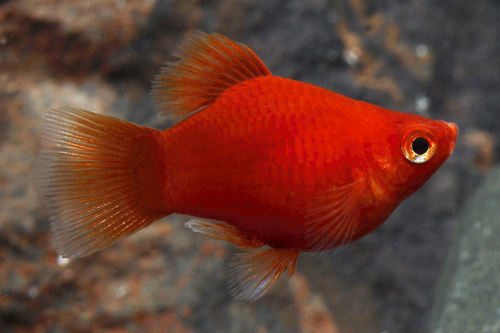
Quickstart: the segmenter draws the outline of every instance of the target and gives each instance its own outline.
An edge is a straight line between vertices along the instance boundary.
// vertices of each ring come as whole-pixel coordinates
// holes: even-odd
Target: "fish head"
[[[373,202],[384,203],[390,203],[395,208],[398,204],[418,190],[442,165],[453,152],[458,133],[458,125],[441,120],[434,120],[417,115],[393,111],[362,103],[364,117],[361,123],[361,129],[358,133],[363,143],[363,150],[362,159],[365,164],[364,174],[371,190]]]
[[[412,194],[426,182],[441,166],[453,152],[458,133],[458,128],[456,124],[447,122],[440,120],[433,120],[413,115],[408,115],[405,120],[398,125],[398,142],[393,147],[394,168],[390,179],[393,186],[392,192],[403,200]]]

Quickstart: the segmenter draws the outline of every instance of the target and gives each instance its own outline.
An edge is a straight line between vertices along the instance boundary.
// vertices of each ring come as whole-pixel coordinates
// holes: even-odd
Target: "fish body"
[[[189,41],[178,54],[180,61],[168,64],[156,78],[152,94],[160,111],[182,120],[165,131],[154,130],[83,110],[64,108],[49,112],[42,135],[42,142],[35,173],[35,188],[52,215],[52,225],[61,253],[66,256],[84,256],[99,250],[169,214],[179,213],[222,222],[190,220],[186,226],[211,238],[226,240],[251,251],[236,255],[231,264],[229,276],[232,296],[248,299],[259,299],[285,272],[292,275],[299,252],[328,250],[361,238],[381,225],[399,204],[423,185],[452,153],[458,130],[455,124],[389,110],[344,96],[313,85],[272,75],[251,50],[220,35],[200,34]]]
[[[245,81],[224,92],[214,103],[165,132],[165,141],[178,142],[168,146],[164,159],[170,161],[168,183],[173,185],[166,189],[165,202],[169,202],[177,213],[224,221],[275,248],[291,247],[303,250],[325,250],[340,245],[336,241],[355,240],[372,231],[382,223],[403,200],[426,180],[425,175],[403,173],[408,162],[403,155],[400,147],[401,136],[405,126],[422,123],[429,127],[429,120],[412,115],[392,112],[370,104],[354,100],[321,88],[297,81],[274,76],[266,76]],[[346,235],[335,234],[326,248],[315,248],[305,235],[312,231],[308,225],[312,211],[327,200],[329,190],[356,183],[346,195],[352,196],[353,206],[360,210],[356,230],[345,229]],[[443,122],[435,122],[436,129],[449,127]]]

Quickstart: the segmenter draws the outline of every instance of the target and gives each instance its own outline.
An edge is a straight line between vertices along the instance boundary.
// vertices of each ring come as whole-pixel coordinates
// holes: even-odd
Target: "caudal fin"
[[[52,227],[60,254],[65,257],[82,257],[100,250],[169,214],[165,203],[162,185],[164,168],[161,164],[159,139],[162,132],[80,109],[66,108],[50,110],[46,117],[41,136],[41,144],[36,161],[33,180],[34,188],[49,212]]]

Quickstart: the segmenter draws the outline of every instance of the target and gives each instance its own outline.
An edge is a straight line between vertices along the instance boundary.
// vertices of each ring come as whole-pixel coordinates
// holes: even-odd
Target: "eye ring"
[[[428,162],[432,158],[435,153],[436,149],[436,141],[434,137],[430,132],[422,130],[415,130],[407,132],[402,141],[402,150],[407,160],[413,163],[417,163],[418,164]]]

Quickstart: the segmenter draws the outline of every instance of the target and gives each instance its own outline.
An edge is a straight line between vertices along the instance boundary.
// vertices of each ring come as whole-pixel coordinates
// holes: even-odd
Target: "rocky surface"
[[[492,0],[465,1],[426,0],[410,1],[245,0],[73,1],[0,1],[0,322],[1,331],[80,331],[84,330],[202,332],[420,332],[429,330],[430,314],[438,290],[437,283],[456,227],[460,209],[483,176],[497,163],[500,97],[498,90],[500,79],[500,7]],[[165,128],[172,123],[155,114],[148,93],[152,79],[177,44],[196,30],[220,32],[253,48],[274,74],[305,81],[389,108],[457,122],[461,130],[455,154],[419,192],[400,206],[387,222],[373,234],[341,250],[334,256],[301,255],[296,275],[256,302],[231,301],[225,286],[227,264],[234,248],[226,243],[212,241],[181,228],[188,217],[172,216],[102,252],[86,258],[67,261],[57,257],[46,216],[29,183],[41,121],[47,109],[65,104],[112,115],[144,125]]]
[[[443,275],[434,312],[434,332],[438,333],[453,332],[500,332],[500,281],[499,277],[500,265],[500,238],[496,235],[500,235],[500,169],[497,168],[484,182],[465,207],[447,262]]]

